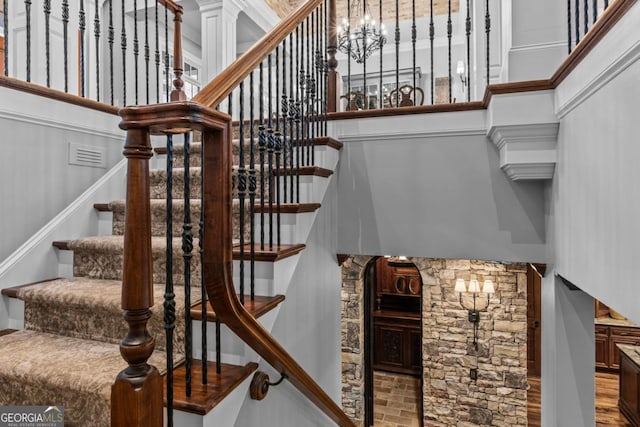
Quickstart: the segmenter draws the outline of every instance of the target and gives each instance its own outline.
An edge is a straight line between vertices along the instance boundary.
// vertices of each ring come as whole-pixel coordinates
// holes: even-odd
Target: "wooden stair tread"
[[[270,250],[266,243],[264,249],[260,249],[260,244],[256,243],[254,246],[255,261],[260,261],[273,262],[295,255],[305,249],[306,245],[304,244],[281,244],[280,246],[274,245]],[[240,244],[233,245],[233,260],[240,260]],[[250,254],[251,244],[244,244],[244,260],[246,261],[250,260]]]
[[[265,296],[255,296],[252,302],[249,295],[245,295],[245,301],[244,306],[254,318],[258,318],[263,315],[269,312],[285,299],[285,295]],[[192,305],[191,310],[191,317],[195,320],[202,320],[202,302]],[[217,317],[208,300],[207,305],[207,311],[206,315],[207,321],[216,321]]]
[[[56,278],[50,278],[52,279],[47,279],[31,283],[20,285],[15,286],[2,289],[0,292],[1,295],[6,296],[10,298],[18,298],[19,289],[24,287],[31,286],[36,284],[48,282],[53,281],[58,279]]]
[[[326,178],[332,175],[333,171],[329,169],[317,166],[300,166],[299,171],[299,176],[317,176]],[[291,169],[280,168],[280,176],[291,176]],[[274,167],[274,175],[277,173]],[[298,174],[294,172],[296,175]]]
[[[205,415],[209,412],[236,388],[258,368],[258,364],[251,362],[243,366],[221,363],[221,373],[217,375],[215,362],[208,362],[208,385],[201,384],[202,369],[200,360],[193,360],[191,372],[192,378],[192,389],[190,397],[186,398],[186,367],[184,363],[173,371],[174,379],[174,409],[200,415]],[[164,385],[165,405],[166,403],[166,375]]]
[[[8,335],[12,333],[19,331],[15,329],[2,329],[4,330],[0,330],[0,336],[3,336]]]
[[[314,212],[321,207],[321,203],[280,203],[280,213],[301,213]],[[255,213],[259,213],[262,212],[262,206],[257,202],[254,206]],[[269,207],[268,203],[265,203],[264,208],[264,212],[267,213],[269,212]],[[277,210],[277,205],[273,202],[273,211],[276,212]]]

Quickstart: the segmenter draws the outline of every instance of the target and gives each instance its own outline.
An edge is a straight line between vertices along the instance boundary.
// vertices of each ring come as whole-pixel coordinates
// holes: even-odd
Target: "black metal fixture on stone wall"
[[[473,325],[473,343],[475,350],[478,350],[478,331],[481,312],[487,311],[490,301],[491,296],[495,291],[494,283],[490,280],[484,280],[481,290],[479,282],[477,279],[471,279],[470,278],[468,288],[464,280],[465,279],[457,278],[454,290],[459,293],[459,301],[461,306],[468,311],[468,319]],[[479,296],[480,292],[486,294],[486,303],[483,307],[479,305]],[[470,294],[473,303],[469,306],[466,305],[464,296]]]

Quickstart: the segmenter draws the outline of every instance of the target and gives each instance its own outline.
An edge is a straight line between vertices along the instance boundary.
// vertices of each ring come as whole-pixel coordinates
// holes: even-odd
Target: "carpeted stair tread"
[[[58,279],[21,287],[17,289],[17,297],[25,302],[25,325],[26,329],[84,339],[108,342],[118,344],[127,333],[126,323],[123,319],[121,305],[122,283],[118,280],[106,280],[75,277]],[[154,284],[154,305],[151,309],[153,314],[148,323],[148,328],[152,336],[156,337],[156,348],[165,350],[166,344],[164,336],[163,305],[164,284]],[[184,340],[184,298],[181,292],[176,292],[176,303],[177,323],[174,335],[174,348],[176,352],[182,351]],[[193,289],[198,293],[197,300],[199,300],[199,289]]]
[[[19,331],[8,335],[0,336],[0,405],[44,405],[48,404],[64,406],[65,412],[65,425],[81,427],[108,427],[110,423],[110,403],[111,387],[118,373],[128,366],[120,354],[119,345],[31,331]],[[161,373],[165,371],[166,358],[162,352],[155,350],[148,362],[157,367]]]
[[[166,199],[151,199],[150,203],[151,213],[151,231],[153,236],[166,236]],[[123,235],[125,227],[125,200],[112,201],[108,205],[108,210],[113,213],[112,232],[115,235]],[[173,211],[172,236],[181,236],[183,231],[184,209],[185,206],[184,199],[174,199],[172,202]],[[190,207],[191,229],[192,236],[198,236],[201,211],[201,199],[194,199],[189,202]],[[240,203],[238,199],[234,199],[232,207],[233,221],[233,238],[239,238],[239,221]],[[250,212],[248,200],[245,200],[245,239],[249,239],[250,231],[248,226],[250,219]]]

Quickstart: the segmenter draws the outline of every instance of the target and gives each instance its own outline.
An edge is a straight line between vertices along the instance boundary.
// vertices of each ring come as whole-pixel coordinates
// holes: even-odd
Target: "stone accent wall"
[[[411,258],[420,271],[423,282],[423,392],[424,426],[523,426],[527,424],[526,297],[526,265],[470,260],[455,260]],[[343,320],[343,406],[356,421],[361,421],[364,413],[362,362],[362,293],[364,268],[372,257],[354,257],[343,263]],[[456,278],[485,280],[494,280],[496,289],[487,312],[481,313],[478,351],[472,346],[473,330],[466,310],[461,308],[454,287]],[[471,380],[468,375],[472,367],[478,367],[478,380]]]

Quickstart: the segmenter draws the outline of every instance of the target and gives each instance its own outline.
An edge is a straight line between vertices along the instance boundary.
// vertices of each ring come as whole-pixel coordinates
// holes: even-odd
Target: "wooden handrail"
[[[284,39],[291,32],[314,10],[321,4],[324,0],[308,0],[264,36],[254,45],[224,70],[201,90],[192,100],[208,107],[214,107],[221,103]]]
[[[180,5],[171,0],[158,0],[158,3],[162,4],[164,6],[168,9],[172,11],[174,14],[180,12],[178,13],[182,14],[183,7]]]
[[[120,126],[133,136],[182,132],[199,129],[202,133],[203,149],[203,210],[206,221],[202,243],[203,252],[202,263],[202,275],[210,301],[218,318],[265,360],[279,372],[286,375],[290,383],[294,386],[332,420],[342,427],[355,427],[354,423],[343,411],[286,351],[241,304],[235,291],[232,276],[232,129],[231,116],[192,102],[175,102],[168,104],[124,108],[120,113],[123,120]],[[136,203],[149,204],[140,197]],[[146,287],[146,282],[142,281],[141,286]]]

